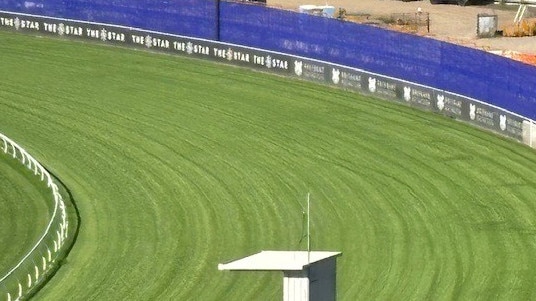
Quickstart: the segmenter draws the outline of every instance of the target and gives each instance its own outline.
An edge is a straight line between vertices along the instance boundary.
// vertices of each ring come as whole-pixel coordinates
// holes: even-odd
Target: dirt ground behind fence
[[[419,7],[423,13],[429,13],[430,19],[430,32],[425,35],[429,37],[452,42],[470,47],[474,47],[507,55],[511,51],[532,54],[536,54],[536,37],[511,37],[477,38],[477,14],[488,14],[497,15],[499,30],[507,25],[512,24],[517,11],[517,6],[503,6],[491,4],[484,6],[472,6],[462,7],[455,5],[432,5],[428,0],[404,2],[399,0],[281,0],[268,0],[268,5],[288,9],[297,10],[300,5],[308,4],[319,5],[333,5],[336,9],[344,8],[348,13],[370,15],[370,19],[385,19],[396,13],[416,13]],[[526,12],[525,17],[536,17],[536,10],[531,8]]]

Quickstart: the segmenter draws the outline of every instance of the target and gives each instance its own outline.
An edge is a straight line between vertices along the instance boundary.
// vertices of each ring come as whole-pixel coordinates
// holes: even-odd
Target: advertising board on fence
[[[153,51],[158,51],[173,54],[178,54],[228,63],[236,65],[261,69],[274,73],[289,75],[293,71],[289,57],[285,55],[239,46],[205,40],[129,28],[118,26],[41,17],[0,12],[0,28],[9,29],[22,32],[35,33],[60,37],[98,41],[103,43],[136,48],[142,48]]]
[[[331,83],[345,89],[357,91],[361,91],[363,88],[362,82],[364,77],[362,73],[352,69],[340,67],[331,67]]]
[[[435,103],[435,110],[443,115],[458,119],[461,119],[463,114],[462,113],[466,108],[464,110],[464,105],[466,102],[460,97],[446,93],[437,91],[434,93],[435,97],[434,99]]]
[[[429,88],[419,86],[410,84],[402,84],[402,93],[404,101],[408,103],[409,105],[430,111],[434,109],[434,105],[433,100],[434,91]]]
[[[35,33],[75,39],[91,40],[109,44],[181,55],[251,68],[258,70],[336,86],[348,90],[372,95],[428,111],[431,111],[476,125],[532,145],[532,128],[530,120],[485,103],[459,95],[429,87],[348,67],[306,58],[242,46],[208,40],[180,36],[118,26],[19,14],[0,11],[0,28],[30,33]]]

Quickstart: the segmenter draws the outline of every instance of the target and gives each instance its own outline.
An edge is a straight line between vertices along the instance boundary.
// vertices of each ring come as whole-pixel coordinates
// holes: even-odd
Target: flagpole
[[[308,193],[307,198],[307,249],[308,255],[307,253],[308,259],[308,264],[310,264],[310,248],[311,250],[310,243],[310,193]]]

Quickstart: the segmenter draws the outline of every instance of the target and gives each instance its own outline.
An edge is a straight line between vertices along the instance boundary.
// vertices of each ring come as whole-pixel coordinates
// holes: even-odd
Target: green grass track
[[[338,263],[338,294],[340,300],[535,300],[536,274],[536,156],[534,151],[510,141],[437,115],[327,87],[201,61],[118,48],[5,33],[0,33],[0,130],[24,146],[69,186],[77,203],[82,220],[79,237],[66,262],[50,282],[34,298],[38,300],[281,300],[282,273],[238,273],[217,271],[217,264],[263,250],[298,249],[302,223],[301,208],[309,191],[312,196],[312,245],[315,250],[336,250],[344,252]]]
[[[21,162],[4,153],[3,149],[0,148],[0,268],[0,279],[10,271],[35,245],[40,238],[44,233],[50,219],[54,204],[52,193],[47,188],[45,182],[40,182],[40,178],[27,169]]]

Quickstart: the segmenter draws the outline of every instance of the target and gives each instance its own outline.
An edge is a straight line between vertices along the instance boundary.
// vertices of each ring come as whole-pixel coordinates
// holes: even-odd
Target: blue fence
[[[257,6],[244,5],[239,3],[223,2],[221,6],[221,29],[220,36],[222,41],[299,55],[354,67],[435,87],[475,98],[531,118],[536,119],[536,68],[491,54],[477,50],[417,36],[385,30],[379,28],[308,15]]]
[[[217,39],[217,19],[218,9],[217,0],[169,0],[163,1],[145,0],[44,0],[0,0],[0,9],[8,11],[87,21],[120,25],[170,33],[175,33],[195,37],[209,39]]]
[[[11,0],[0,0],[0,9],[10,11],[122,25],[255,47],[318,59],[345,65],[434,87],[475,98],[536,120],[536,68],[481,51],[426,38],[386,30],[374,27],[249,4],[211,0],[130,1],[126,0],[37,0],[33,1]]]

